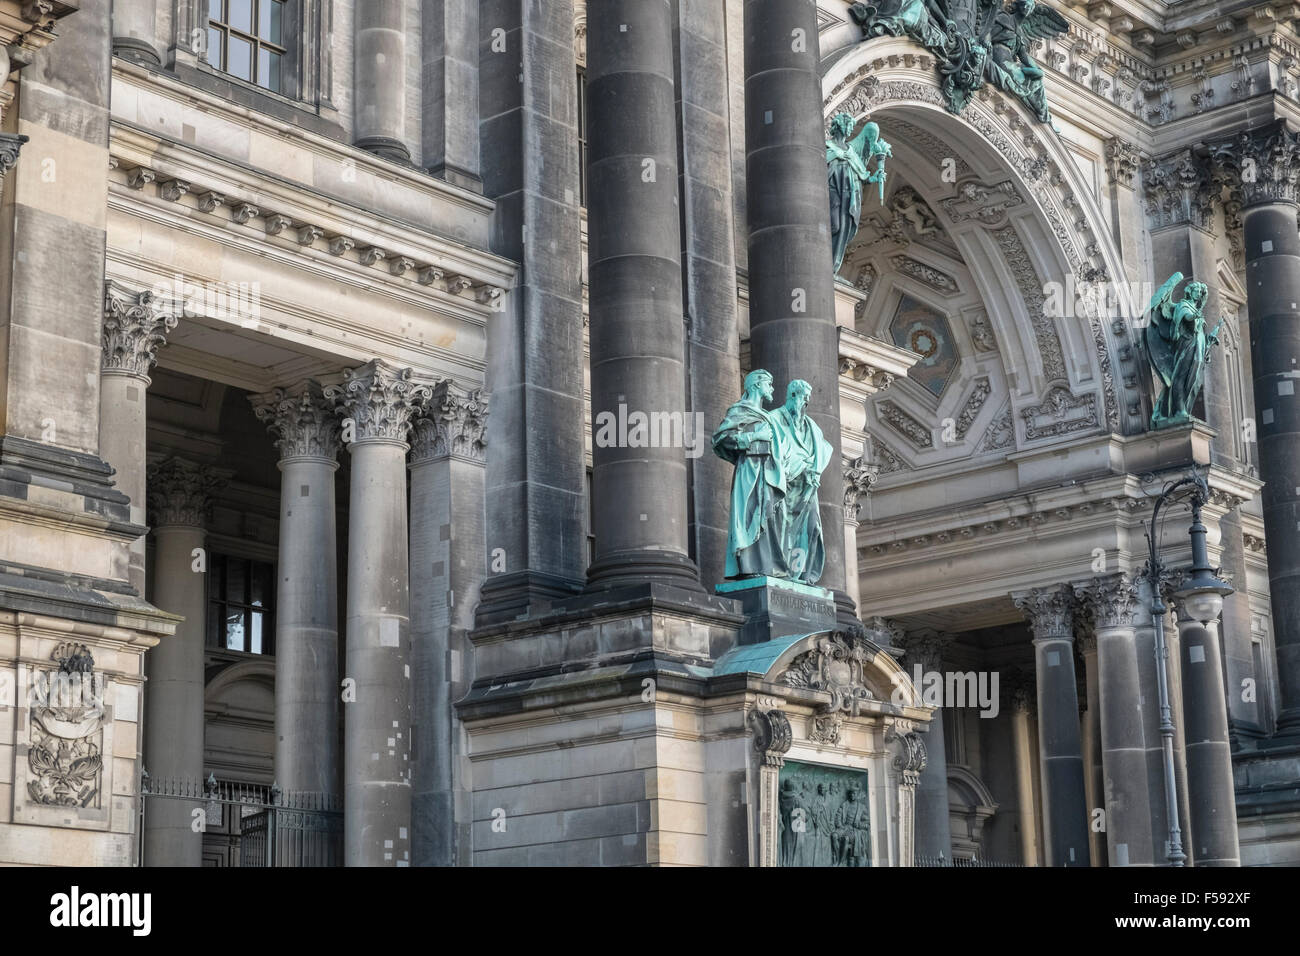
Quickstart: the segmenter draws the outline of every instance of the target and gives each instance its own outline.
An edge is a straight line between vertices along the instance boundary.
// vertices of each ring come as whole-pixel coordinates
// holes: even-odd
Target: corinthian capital
[[[1075,594],[1069,586],[1061,585],[1053,587],[1034,589],[1012,595],[1013,604],[1023,613],[1033,632],[1035,640],[1056,639],[1072,639],[1074,613],[1076,602]]]
[[[1147,162],[1141,168],[1147,212],[1154,229],[1172,225],[1190,225],[1209,230],[1213,224],[1214,200],[1217,191],[1212,189],[1210,163],[1188,148]]]
[[[1136,177],[1143,159],[1143,153],[1134,145],[1116,136],[1107,140],[1105,146],[1105,154],[1110,181],[1131,189],[1135,184]]]
[[[430,398],[431,388],[411,382],[411,370],[395,368],[375,358],[360,368],[348,371],[342,383],[324,389],[324,396],[335,404],[337,413],[352,422],[351,442],[382,441],[406,442],[411,424],[421,405]]]
[[[1238,134],[1230,139],[1213,144],[1210,150],[1216,173],[1216,180],[1227,186],[1234,195],[1239,195],[1244,206],[1275,202],[1297,203],[1300,199],[1300,136],[1288,128],[1284,120],[1278,120],[1265,126]]]
[[[106,284],[105,295],[102,348],[102,367],[104,371],[121,372],[148,379],[148,373],[156,361],[157,349],[166,343],[166,335],[177,326],[177,316],[168,308],[164,308],[150,291],[132,292],[109,280]]]
[[[909,665],[920,665],[924,671],[936,671],[941,670],[944,648],[954,640],[954,636],[946,633],[926,629],[909,632],[900,640],[905,650],[905,659]]]
[[[1093,616],[1096,628],[1123,627],[1132,627],[1138,605],[1138,582],[1131,574],[1125,572],[1095,577],[1085,583],[1074,586],[1080,601],[1086,603]]]
[[[340,430],[333,404],[325,398],[324,390],[318,382],[306,380],[288,388],[277,388],[270,392],[249,397],[254,413],[277,438],[275,442],[280,451],[282,461],[295,458],[321,458],[336,461],[340,445]]]
[[[844,495],[845,516],[847,521],[858,522],[860,513],[860,496],[867,494],[878,477],[879,467],[861,456],[851,460],[845,457],[843,461]]]
[[[177,526],[204,527],[212,498],[228,482],[228,474],[211,466],[198,464],[182,459],[173,457],[148,467],[146,476],[151,523],[156,527]]]
[[[485,432],[488,413],[488,401],[481,388],[468,392],[447,379],[433,387],[430,398],[425,402],[423,415],[413,424],[410,457],[412,464],[448,457],[456,457],[479,462],[484,462],[486,442]]]

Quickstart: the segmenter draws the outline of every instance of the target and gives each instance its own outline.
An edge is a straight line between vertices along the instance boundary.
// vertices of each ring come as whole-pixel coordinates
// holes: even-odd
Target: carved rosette
[[[157,349],[166,344],[166,335],[176,327],[178,319],[170,308],[164,308],[150,291],[134,293],[123,289],[115,283],[109,281],[106,285],[105,296],[102,347],[102,368],[105,372],[129,374],[148,381],[148,373],[156,361]]]
[[[333,404],[325,398],[323,387],[318,382],[307,380],[288,388],[277,388],[270,392],[249,397],[254,413],[276,437],[275,445],[280,449],[281,461],[299,458],[327,459],[336,463],[340,445],[340,428]]]
[[[150,523],[156,527],[183,526],[202,528],[206,524],[213,496],[228,483],[226,474],[212,467],[173,457],[147,468],[147,482]]]
[[[879,467],[861,456],[855,459],[843,458],[844,502],[846,522],[856,525],[860,515],[860,498],[869,492],[879,473]]]
[[[365,365],[347,372],[343,382],[324,389],[324,396],[335,404],[336,413],[346,421],[352,421],[351,444],[373,441],[406,443],[411,425],[421,406],[431,395],[431,388],[412,382],[410,368],[397,369],[375,358]]]
[[[1300,136],[1288,128],[1284,120],[1279,120],[1266,126],[1241,133],[1231,139],[1211,146],[1211,155],[1217,180],[1228,186],[1233,193],[1240,196],[1244,206],[1281,202],[1300,203]]]
[[[1074,587],[1081,602],[1085,602],[1092,614],[1097,628],[1125,628],[1133,626],[1139,598],[1138,582],[1127,572],[1095,577],[1088,582]]]
[[[1186,224],[1210,231],[1213,226],[1214,200],[1216,192],[1211,186],[1211,172],[1209,164],[1189,148],[1148,161],[1143,165],[1142,174],[1147,213],[1154,228]]]
[[[1012,595],[1014,605],[1022,611],[1032,630],[1036,640],[1073,640],[1073,621],[1076,598],[1073,591],[1069,586],[1062,585],[1054,587],[1036,589]]]
[[[434,386],[420,416],[412,426],[410,459],[413,464],[450,457],[454,457],[481,463],[485,460],[488,401],[481,388],[469,392],[447,379]]]

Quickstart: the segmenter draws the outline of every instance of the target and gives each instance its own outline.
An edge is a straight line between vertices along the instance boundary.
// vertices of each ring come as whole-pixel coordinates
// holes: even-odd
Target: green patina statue
[[[814,584],[823,572],[825,553],[818,498],[821,474],[833,458],[833,450],[814,421],[804,413],[812,388],[805,380],[791,381],[784,406],[768,411],[762,405],[773,398],[773,377],[761,368],[746,376],[743,396],[728,412],[711,439],[715,453],[734,465],[726,567],[726,576],[732,579],[763,575]]]
[[[1004,7],[1001,0],[877,0],[852,4],[849,14],[862,28],[866,37],[907,36],[923,46],[937,58],[943,93],[950,112],[962,113],[973,95],[987,82],[1021,99],[1043,123],[1051,121],[1041,69],[1028,53],[1033,42],[1069,32],[1069,23],[1058,12],[1033,0],[1013,0]]]
[[[1174,273],[1152,298],[1144,337],[1149,359],[1163,386],[1152,411],[1151,428],[1156,429],[1183,424],[1191,420],[1191,411],[1203,385],[1205,367],[1210,361],[1211,349],[1217,342],[1222,320],[1213,332],[1206,333],[1203,310],[1208,294],[1208,286],[1198,281],[1188,282],[1182,300],[1174,301],[1173,292],[1184,279],[1183,273]]]
[[[852,137],[855,120],[849,113],[839,113],[832,119],[830,127],[831,138],[826,141],[834,274],[838,274],[848,247],[859,228],[864,183],[877,183],[879,200],[883,205],[886,174],[885,160],[892,155],[890,144],[880,138],[879,126],[873,122],[865,123],[856,137]],[[875,169],[870,168],[875,159]]]

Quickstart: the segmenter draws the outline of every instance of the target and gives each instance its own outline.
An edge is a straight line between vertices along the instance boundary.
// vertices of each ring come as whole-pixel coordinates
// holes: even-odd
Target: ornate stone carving
[[[957,295],[960,290],[955,280],[947,274],[914,258],[904,255],[896,255],[891,258],[891,263],[896,270],[917,280],[937,290],[946,295]]]
[[[828,692],[832,698],[827,710],[831,712],[846,712],[853,716],[859,715],[862,702],[876,699],[865,683],[864,667],[874,658],[874,651],[861,632],[847,631],[836,631],[818,638],[813,648],[796,658],[785,672],[777,678],[777,682],[788,686]]]
[[[749,719],[752,730],[755,750],[764,756],[764,761],[770,765],[779,767],[783,762],[785,753],[789,752],[793,739],[792,728],[788,718],[783,712],[776,710],[763,711],[755,709],[751,711]]]
[[[155,527],[176,526],[202,527],[206,524],[213,497],[227,482],[227,475],[208,465],[201,465],[182,459],[173,457],[148,467],[146,475],[151,522]]]
[[[352,442],[377,441],[406,442],[412,421],[418,413],[421,405],[430,399],[433,390],[411,381],[411,368],[397,369],[378,359],[374,359],[365,365],[347,372],[343,383],[324,388],[324,397],[335,403],[338,414],[353,423]]]
[[[1008,405],[993,421],[985,432],[976,449],[976,455],[1011,447],[1015,445],[1015,432],[1010,405]]]
[[[1026,439],[1031,441],[1048,438],[1099,427],[1096,395],[1092,393],[1077,397],[1062,385],[1051,389],[1041,404],[1022,409],[1020,414],[1024,422]]]
[[[1013,182],[1009,179],[988,187],[974,178],[957,183],[955,196],[942,200],[941,204],[946,214],[953,223],[977,221],[989,227],[1005,225],[1008,210],[1023,205],[1024,201]]]
[[[912,186],[902,186],[895,190],[889,200],[888,207],[896,220],[906,223],[908,231],[913,236],[918,238],[937,234],[941,232],[942,228],[934,213],[923,197]]]
[[[104,371],[127,373],[148,380],[148,373],[155,363],[158,348],[166,343],[166,335],[176,327],[179,318],[169,309],[164,309],[151,292],[131,292],[110,281],[106,283],[101,363]]]
[[[807,735],[809,739],[815,742],[830,745],[837,745],[840,741],[842,733],[843,720],[837,713],[822,715],[814,715],[809,720]]]
[[[927,766],[928,756],[925,746],[919,734],[913,733],[897,734],[900,751],[894,757],[893,766],[900,774],[904,786],[916,788],[921,774]]]
[[[1071,638],[1073,631],[1073,617],[1077,598],[1068,584],[1054,587],[1040,588],[1012,595],[1013,604],[1024,614],[1036,639],[1059,638]]]
[[[878,403],[876,407],[880,417],[883,421],[918,448],[932,448],[934,444],[932,430],[909,414],[890,399]]]
[[[844,500],[846,520],[856,523],[859,519],[860,509],[860,497],[869,492],[879,473],[879,468],[864,456],[851,460],[843,458]]]
[[[905,633],[902,627],[896,623],[878,616],[874,616],[862,625],[864,637],[880,647],[888,649],[897,647],[902,641]]]
[[[1114,574],[1094,577],[1089,582],[1073,585],[1080,601],[1086,603],[1098,628],[1132,627],[1137,609],[1139,593],[1137,581],[1127,571]]]
[[[15,165],[18,160],[21,148],[29,139],[26,135],[10,133],[0,133],[0,181]]]
[[[980,311],[970,317],[968,321],[969,334],[975,347],[982,352],[990,352],[997,351],[998,346],[986,313]]]
[[[276,437],[275,445],[279,448],[282,461],[295,458],[325,458],[336,462],[340,445],[340,430],[333,403],[325,399],[323,387],[315,381],[307,380],[288,388],[277,388],[270,392],[249,397],[255,414]]]
[[[76,808],[98,808],[101,804],[101,779],[103,764],[104,677],[94,673],[95,662],[89,648],[84,644],[66,642],[58,645],[50,655],[57,668],[38,670],[35,675],[30,708],[31,740],[27,755],[29,776],[26,793],[32,802],[45,806]]]
[[[905,658],[909,665],[919,665],[923,671],[941,671],[945,647],[954,640],[953,635],[929,629],[919,629],[902,635],[901,642],[904,649]]]
[[[1144,155],[1135,145],[1117,137],[1112,137],[1106,141],[1104,149],[1108,175],[1110,182],[1133,189]]]
[[[878,467],[878,476],[908,470],[909,466],[903,458],[886,444],[873,437],[872,441],[874,458]]]
[[[1174,225],[1190,225],[1209,231],[1213,225],[1214,192],[1211,188],[1210,166],[1189,148],[1175,153],[1149,161],[1143,167],[1142,174],[1147,212],[1154,229]]]
[[[423,414],[415,421],[412,429],[410,458],[412,463],[452,456],[482,463],[485,459],[488,401],[481,388],[468,392],[448,380],[433,386],[430,398],[425,402]]]
[[[1068,380],[1061,342],[1052,317],[1047,314],[1043,285],[1034,268],[1029,255],[1014,225],[1007,225],[994,234],[1006,262],[1014,277],[1031,320],[1043,367],[1044,376],[1049,380]]]
[[[1286,125],[1285,120],[1278,120],[1265,126],[1241,133],[1229,140],[1212,145],[1211,158],[1222,180],[1240,186],[1240,195],[1245,206],[1268,202],[1300,202],[1300,137]]]
[[[958,440],[963,440],[992,392],[991,380],[985,376],[976,380],[973,388],[956,420],[956,436]]]

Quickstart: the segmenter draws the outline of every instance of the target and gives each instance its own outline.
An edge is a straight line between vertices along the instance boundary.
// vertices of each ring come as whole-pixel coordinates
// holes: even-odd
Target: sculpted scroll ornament
[[[147,469],[148,502],[152,516],[151,522],[155,527],[176,526],[201,527],[205,524],[213,495],[228,483],[225,475],[211,466],[197,464],[183,459],[172,457]]]
[[[324,388],[325,397],[334,402],[338,414],[354,423],[355,431],[354,441],[380,440],[406,442],[411,424],[421,405],[431,397],[431,388],[412,382],[410,368],[397,369],[376,358],[362,367],[346,372],[344,383]]]
[[[331,403],[325,399],[323,387],[315,381],[306,381],[290,388],[278,388],[269,393],[250,397],[255,415],[278,437],[275,443],[280,450],[282,460],[303,457],[312,457],[336,460],[340,445],[339,425]]]
[[[859,716],[862,702],[876,699],[865,683],[864,668],[874,658],[874,651],[860,633],[837,631],[818,638],[814,648],[797,657],[786,671],[778,677],[778,682],[788,686],[829,692],[832,698],[828,712],[846,712],[853,716]]]
[[[788,717],[779,710],[764,711],[755,710],[750,713],[749,721],[752,729],[755,750],[761,754],[769,765],[780,766],[783,761],[783,755],[789,751],[793,740],[793,733]]]
[[[103,762],[104,678],[94,673],[94,659],[86,645],[68,642],[57,646],[50,657],[58,667],[38,672],[33,690],[30,714],[32,722],[31,741],[28,752],[28,796],[35,803],[47,806],[78,808],[98,807],[100,803],[100,784]]]
[[[165,310],[150,291],[132,293],[109,281],[106,285],[102,346],[102,368],[106,371],[121,371],[146,379],[150,370],[155,363],[158,348],[165,344],[167,335],[176,327],[179,318],[169,310]]]
[[[927,766],[928,756],[924,743],[919,735],[913,732],[898,735],[899,753],[894,757],[893,766],[900,773],[904,786],[915,787],[919,782],[920,775]]]
[[[413,425],[411,440],[411,459],[413,463],[451,456],[482,462],[485,456],[488,401],[482,389],[466,391],[448,380],[433,386],[431,396],[424,406],[424,413]]]

